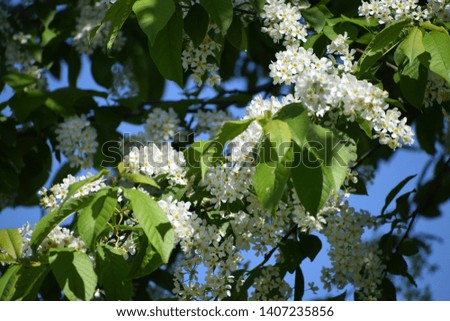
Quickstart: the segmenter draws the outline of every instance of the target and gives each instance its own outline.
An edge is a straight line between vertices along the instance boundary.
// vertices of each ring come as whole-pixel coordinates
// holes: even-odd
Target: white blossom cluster
[[[359,118],[367,121],[375,133],[374,138],[378,138],[381,144],[385,144],[394,149],[405,144],[409,145],[413,143],[413,132],[410,126],[406,124],[407,118],[400,118],[401,114],[396,108],[390,109],[385,101],[389,94],[366,80],[358,80],[354,75],[347,73],[340,74],[338,69],[333,66],[333,61],[325,57],[319,59],[313,52],[311,48],[307,50],[302,47],[288,46],[286,50],[276,54],[277,60],[269,66],[274,83],[294,84],[294,98],[302,103],[309,110],[311,115],[320,118],[326,115],[335,120],[341,113],[350,121],[354,121]],[[333,45],[332,49],[337,46]]]
[[[115,98],[127,98],[132,97],[137,95],[139,87],[135,80],[130,64],[123,64],[117,63],[112,66],[111,70],[113,77],[113,85],[111,89],[111,95]]]
[[[206,83],[212,87],[221,84],[221,79],[218,73],[219,68],[216,63],[211,62],[211,59],[215,57],[217,52],[220,50],[220,44],[215,41],[210,37],[210,33],[218,33],[219,31],[217,27],[211,24],[208,28],[208,31],[202,43],[197,48],[194,44],[191,39],[186,36],[186,41],[181,58],[183,67],[185,71],[189,70],[193,71],[191,77],[200,88],[206,78]]]
[[[289,228],[289,222],[290,209],[282,202],[274,215],[269,211],[264,209],[254,194],[247,197],[249,204],[245,212],[241,211],[229,214],[231,219],[230,224],[236,239],[236,245],[241,249],[254,251],[256,255],[264,255],[270,248],[275,247]]]
[[[254,287],[254,291],[249,299],[253,301],[285,301],[292,296],[292,288],[284,279],[280,277],[280,273],[279,269],[275,266],[270,265],[263,268],[261,272],[261,275],[255,278]]]
[[[74,236],[74,232],[66,228],[63,228],[57,225],[47,236],[37,248],[37,252],[45,254],[49,252],[49,250],[54,249],[70,248],[74,249],[78,251],[86,252],[86,246],[83,240],[78,237]],[[18,229],[22,237],[22,257],[27,258],[32,256],[33,252],[31,246],[31,236],[33,232],[29,223],[27,223]]]
[[[426,6],[422,7],[419,4],[419,0],[371,0],[368,2],[363,2],[359,9],[360,16],[373,17],[377,19],[380,24],[385,24],[405,18],[411,18],[417,21],[429,20],[435,17],[445,22],[450,21],[450,0],[428,0]]]
[[[220,128],[225,122],[233,119],[232,115],[228,112],[220,110],[210,110],[206,111],[200,110],[195,115],[197,122],[196,128],[197,132],[206,133],[209,137],[213,138],[218,132]]]
[[[201,184],[205,186],[207,191],[210,192],[213,197],[210,201],[215,204],[215,208],[219,208],[222,203],[231,203],[237,200],[241,200],[250,193],[248,187],[251,185],[254,173],[254,167],[234,167],[224,164],[223,165],[211,166],[207,172],[205,177]]]
[[[154,108],[148,115],[146,122],[144,126],[146,133],[146,138],[150,141],[155,143],[159,145],[170,140],[174,138],[177,133],[179,133],[179,128],[180,120],[173,108],[169,108],[168,110],[164,110],[160,108]]]
[[[307,211],[305,209],[303,205],[301,204],[296,192],[292,190],[291,194],[293,207],[291,216],[293,222],[297,225],[301,232],[308,233],[316,231],[321,232],[327,223],[326,218],[330,212],[334,212],[334,203],[331,199],[316,215],[312,215]]]
[[[450,21],[450,0],[428,0],[428,5],[427,7],[429,11],[432,15],[445,22],[446,22]]]
[[[356,64],[354,60],[354,55],[357,51],[353,49],[350,49],[347,43],[348,39],[347,31],[343,35],[339,35],[332,41],[330,45],[327,46],[327,50],[330,55],[330,59],[333,59],[335,57],[331,55],[336,55],[340,61],[336,64],[338,69],[347,72],[354,72],[356,68]]]
[[[37,80],[35,84],[27,86],[24,90],[35,89],[41,89],[45,88],[47,84],[47,80],[45,76],[45,69],[39,67],[37,62],[31,51],[25,47],[32,44],[33,40],[31,34],[24,34],[23,32],[19,32],[12,35],[12,39],[6,38],[5,59],[5,64],[7,72],[17,71],[31,76]]]
[[[366,228],[370,228],[374,227],[375,222],[368,212],[364,211],[358,212],[353,208],[349,206],[347,200],[338,205],[339,210],[334,213],[330,213],[327,219],[327,224],[323,231],[331,247],[328,253],[332,266],[329,268],[323,267],[321,279],[325,289],[330,290],[333,285],[342,290],[346,285],[351,284],[360,291],[363,300],[375,300],[381,297],[381,293],[379,288],[382,278],[382,274],[386,267],[382,262],[377,244],[362,241],[362,236]]]
[[[176,242],[179,242],[184,255],[175,273],[174,293],[184,300],[191,299],[207,300],[214,299],[221,300],[231,295],[230,291],[234,280],[233,271],[237,270],[238,265],[242,259],[234,244],[232,236],[225,237],[225,231],[221,230],[212,224],[208,224],[204,219],[199,218],[196,214],[189,211],[191,204],[180,201],[176,201],[170,197],[164,200],[160,200],[158,203],[168,216],[174,230]],[[199,272],[201,268],[206,269],[203,281],[200,277]]]
[[[424,104],[425,107],[430,107],[436,104],[439,105],[450,101],[450,87],[447,81],[441,77],[434,73],[430,71],[428,74],[428,79],[425,91]]]
[[[60,123],[55,131],[58,144],[56,148],[64,154],[68,159],[71,167],[91,168],[93,164],[93,157],[97,150],[98,142],[96,141],[97,135],[96,129],[90,125],[90,122],[85,115],[80,115],[82,116],[75,115],[64,120],[64,122]]]
[[[89,172],[88,174],[76,177],[69,174],[62,182],[54,185],[48,190],[44,187],[38,192],[41,197],[40,204],[43,208],[48,210],[49,212],[54,210],[58,208],[63,201],[65,201],[68,194],[70,185],[88,178],[93,176]],[[106,178],[102,177],[97,180],[86,184],[76,191],[71,197],[76,198],[97,192],[101,189],[106,186],[104,180]]]
[[[108,22],[102,25],[97,31],[94,37],[91,40],[91,33],[96,26],[101,23],[109,6],[110,1],[106,0],[79,0],[77,4],[77,10],[80,12],[76,19],[76,25],[73,34],[73,39],[75,47],[80,54],[92,54],[95,49],[100,47],[105,46],[108,35],[110,23]],[[119,50],[125,45],[125,38],[119,33],[114,43],[114,49]]]
[[[266,3],[263,8],[263,11],[260,15],[263,20],[264,26],[262,30],[267,33],[277,43],[283,40],[283,45],[289,45],[301,42],[306,42],[308,34],[308,25],[302,21],[301,9],[306,8],[310,5],[297,0],[292,3],[284,0],[266,0]]]
[[[162,144],[161,149],[155,143],[149,143],[148,145],[139,147],[133,146],[124,158],[124,165],[127,170],[132,173],[139,173],[154,178],[163,176],[167,178],[169,182],[174,185],[187,185],[186,172],[186,167],[184,154],[173,149],[169,143]]]
[[[359,9],[359,15],[367,17],[367,18],[372,17],[376,18],[380,24],[385,24],[406,18],[410,18],[417,21],[427,20],[429,17],[429,13],[428,9],[422,9],[419,4],[419,0],[370,0],[370,2],[363,2]]]

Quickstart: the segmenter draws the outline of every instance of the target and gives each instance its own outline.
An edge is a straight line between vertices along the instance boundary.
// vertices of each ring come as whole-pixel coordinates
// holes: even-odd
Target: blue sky
[[[430,157],[424,153],[406,149],[399,149],[389,162],[384,162],[376,173],[374,183],[368,186],[369,196],[361,196],[351,195],[350,204],[355,207],[368,210],[374,215],[379,214],[387,194],[396,184],[409,175],[419,174]],[[450,256],[449,246],[450,234],[448,230],[450,226],[450,201],[442,207],[443,216],[433,219],[419,218],[414,227],[413,231],[429,233],[441,238],[442,242],[433,242],[433,252],[429,259],[440,266],[434,274],[428,275],[424,281],[430,284],[434,300],[450,300],[450,292],[448,288],[450,281]],[[39,220],[42,214],[41,210],[37,208],[18,207],[14,209],[10,208],[6,209],[0,213],[0,228],[19,227],[27,221],[34,223]],[[320,270],[323,264],[328,265],[327,252],[323,250],[312,264],[305,259],[302,265],[307,282],[314,281],[320,286]],[[90,76],[88,60],[84,58],[82,71],[78,82],[79,88],[104,90],[95,83]],[[182,91],[175,85],[170,82],[163,98],[172,100],[177,99]],[[49,82],[51,89],[67,86],[67,83],[53,80]],[[124,124],[118,129],[122,131],[133,132],[139,127]],[[405,191],[413,189],[417,180],[413,180],[405,187]],[[11,92],[5,92],[0,95],[0,101],[4,101]],[[237,88],[242,83],[236,80],[228,85]],[[317,297],[306,291],[305,299],[313,299]],[[67,79],[67,69],[64,65],[62,79]],[[54,167],[53,176],[59,164],[54,158]],[[417,282],[421,286],[422,279]]]

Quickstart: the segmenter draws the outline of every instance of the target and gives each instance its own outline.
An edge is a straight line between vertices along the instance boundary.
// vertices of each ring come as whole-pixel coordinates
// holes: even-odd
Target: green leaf
[[[228,121],[224,123],[213,140],[223,145],[228,141],[232,140],[246,130],[251,123],[252,123],[254,119],[252,118],[250,119],[239,120],[233,121]]]
[[[15,294],[15,288],[17,283],[20,276],[20,272],[22,268],[22,265],[11,265],[6,271],[0,278],[0,301],[8,301],[12,299],[12,298]]]
[[[218,141],[205,141],[199,140],[191,144],[188,149],[184,151],[187,167],[189,168],[188,175],[190,176],[194,175],[197,181],[204,178],[206,173],[210,166],[214,165],[219,161],[223,160],[224,156],[220,153],[223,151],[224,145]]]
[[[64,202],[63,203],[70,199],[80,188],[101,178],[105,176],[109,175],[109,171],[104,169],[95,175],[74,183],[69,186],[69,189]]]
[[[290,175],[290,169],[277,162],[271,163],[260,163],[256,166],[256,170],[253,179],[253,183],[256,194],[263,207],[273,212],[277,209],[278,204],[283,194]]]
[[[115,189],[105,188],[96,193],[90,204],[79,211],[78,216],[77,225],[79,233],[82,238],[86,243],[89,248],[94,248],[97,237],[102,233],[113,214],[117,205],[117,190]]]
[[[389,259],[387,266],[387,271],[392,274],[397,275],[406,275],[407,273],[408,266],[406,261],[401,254],[392,254]]]
[[[211,18],[217,25],[221,31],[223,35],[225,35],[232,22],[233,18],[233,6],[231,0],[200,0],[201,5],[204,7],[209,14]]]
[[[406,100],[416,108],[421,109],[423,105],[428,75],[428,71],[426,67],[422,65],[418,59],[417,59],[412,62],[407,63],[406,65],[400,68],[400,88],[403,95]]]
[[[93,264],[88,255],[82,252],[71,249],[50,250],[51,252],[49,259],[50,267],[59,285],[68,299],[72,301],[82,300],[87,301],[93,297],[97,284],[97,276],[94,270]]]
[[[121,251],[108,245],[98,246],[97,249],[98,256],[97,261],[99,272],[99,283],[102,285],[105,292],[106,300],[110,300],[112,301],[119,300],[123,301],[130,300],[132,293],[131,279],[129,277],[130,266],[126,261]]]
[[[388,301],[396,301],[397,299],[396,292],[396,288],[394,284],[387,278],[383,278],[381,286],[382,294],[381,300]]]
[[[419,253],[419,249],[417,243],[414,239],[405,239],[402,243],[399,249],[399,253],[402,255],[407,256],[412,256],[418,253]]]
[[[383,207],[381,211],[381,214],[384,214],[387,208],[390,204],[392,201],[406,184],[416,176],[417,175],[413,175],[409,176],[404,179],[391,190],[386,197],[384,206]]]
[[[157,253],[152,245],[148,243],[148,239],[144,234],[142,238],[140,236],[137,248],[137,252],[133,261],[133,264],[131,268],[130,275],[131,278],[135,279],[143,277],[153,272],[159,268],[164,262],[162,261],[161,256]]]
[[[299,235],[300,241],[300,248],[303,253],[313,262],[316,257],[322,248],[322,242],[317,236],[309,234],[304,233],[300,233]]]
[[[153,43],[149,41],[149,52],[158,69],[162,76],[177,83],[181,88],[183,85],[183,73],[181,61],[182,44],[183,36],[183,19],[181,10],[176,10],[175,12],[169,21],[165,26],[157,35]]]
[[[305,109],[301,104],[291,104],[282,108],[275,116],[288,124],[295,144],[294,149],[295,159],[291,171],[295,189],[303,205],[313,216],[325,203],[332,192],[338,193],[346,177],[348,168],[350,163],[356,160],[356,145],[354,141],[342,133],[313,124],[309,118]]]
[[[241,21],[241,20],[240,16],[235,15],[229,29],[228,29],[226,37],[228,40],[236,49],[246,51],[247,49],[247,43],[248,43],[246,30],[245,29]]]
[[[423,40],[423,45],[425,46],[425,50],[430,54],[431,58],[429,62],[429,69],[446,80],[450,85],[450,37],[448,34],[436,31],[432,31],[425,34]]]
[[[156,182],[156,181],[149,177],[144,175],[131,173],[123,173],[121,176],[126,179],[134,183],[138,184],[142,184],[149,185],[154,187],[159,188],[159,186]]]
[[[316,6],[312,7],[309,7],[311,8],[301,10],[301,13],[306,22],[318,33],[320,33],[325,25],[326,19],[325,14]]]
[[[4,229],[0,231],[0,250],[6,252],[11,258],[15,260],[19,259],[22,255],[22,237],[17,229]]]
[[[46,94],[40,91],[35,90],[31,90],[26,92],[19,92],[14,95],[8,102],[8,104],[19,122],[25,121],[28,116],[35,110],[42,105],[43,105],[46,99]]]
[[[124,196],[129,199],[133,210],[150,243],[161,257],[164,263],[168,262],[172,250],[174,246],[174,233],[169,220],[166,215],[153,198],[138,190],[130,189],[124,189]]]
[[[72,116],[75,112],[75,107],[77,103],[85,99],[96,97],[100,97],[105,98],[109,95],[107,93],[91,90],[84,90],[72,87],[66,88],[61,88],[49,93],[47,98],[45,102],[45,106],[59,115],[64,117],[68,116]]]
[[[418,57],[425,52],[425,48],[423,44],[423,37],[421,29],[417,27],[413,27],[409,32],[409,33],[405,40],[399,45],[399,49],[402,50],[411,63],[418,58]]]
[[[260,161],[256,167],[253,183],[256,193],[262,205],[273,213],[277,208],[278,204],[281,199],[290,176],[290,169],[293,158],[293,153],[291,139],[292,139],[290,129],[287,123],[277,119],[264,122],[263,130],[267,138],[260,150]]]
[[[4,76],[4,82],[15,90],[21,90],[24,88],[37,82],[37,79],[32,76],[22,73],[13,71],[9,73]]]
[[[50,213],[46,215],[35,225],[31,239],[31,245],[35,250],[47,236],[56,226],[70,215],[79,210],[85,207],[92,202],[92,200],[95,196],[95,194],[89,194],[78,198],[74,198],[68,201],[63,204],[57,209]]]
[[[208,14],[203,7],[199,4],[194,4],[190,9],[184,20],[184,29],[187,34],[193,42],[195,47],[198,47],[203,41],[206,35],[208,28],[209,22],[209,18]]]
[[[423,114],[418,117],[416,121],[416,125],[415,130],[416,136],[421,148],[429,154],[434,155],[437,151],[436,147],[436,143],[442,134],[443,122],[442,111],[437,108],[428,108],[423,111]]]
[[[111,50],[114,42],[120,30],[130,14],[132,10],[134,4],[136,0],[117,0],[109,6],[103,19],[99,25],[95,27],[91,33],[91,39],[100,27],[107,22],[111,21],[110,27],[107,40],[107,52],[109,53]]]
[[[169,22],[174,13],[176,8],[173,0],[137,0],[134,4],[132,8],[133,12],[136,14],[139,25],[144,32],[147,36],[150,42],[151,46],[155,45],[158,33],[162,31],[163,29]],[[165,39],[169,42],[170,42],[170,39]]]
[[[382,57],[393,48],[404,38],[405,34],[404,30],[410,23],[409,19],[405,19],[393,23],[384,28],[382,31],[375,35],[375,36],[369,44],[360,59],[358,65],[358,74],[361,75],[366,71],[378,60]]]
[[[303,273],[301,268],[298,266],[296,269],[295,274],[294,293],[294,301],[301,301],[303,297],[305,290],[305,281]]]
[[[49,270],[47,265],[37,265],[29,266],[21,265],[18,275],[17,281],[14,286],[14,294],[10,300],[38,300],[37,296],[41,286]]]

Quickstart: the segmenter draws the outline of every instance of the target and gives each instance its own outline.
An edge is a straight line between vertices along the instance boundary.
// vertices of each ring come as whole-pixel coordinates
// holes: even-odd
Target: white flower
[[[97,135],[95,128],[91,127],[86,115],[82,115],[80,116],[73,116],[68,118],[62,123],[58,127],[55,131],[58,144],[56,148],[62,152],[68,159],[71,167],[79,166],[83,168],[88,168],[93,166],[93,157],[97,150],[98,142],[96,141]]]

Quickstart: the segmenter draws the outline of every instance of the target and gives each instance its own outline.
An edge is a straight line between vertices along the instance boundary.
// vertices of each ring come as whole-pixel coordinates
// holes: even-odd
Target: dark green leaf
[[[301,233],[299,234],[300,240],[300,247],[302,251],[311,261],[312,263],[322,248],[322,242],[317,236],[309,234]]]
[[[390,301],[396,301],[397,299],[396,293],[396,289],[394,285],[388,278],[384,278],[381,285],[382,295],[381,300]]]
[[[131,280],[129,277],[130,268],[121,251],[108,245],[98,246],[97,249],[98,257],[99,281],[102,285],[105,291],[106,300],[119,300],[123,301],[130,300],[132,292]]]
[[[417,175],[412,175],[407,177],[398,184],[390,191],[386,197],[384,206],[383,207],[381,211],[381,214],[384,214],[387,208],[392,201],[397,195],[404,186],[412,179]]]
[[[204,7],[209,14],[211,18],[217,25],[223,34],[225,35],[232,22],[233,18],[233,8],[231,0],[200,0],[201,5]]]
[[[176,10],[171,18],[164,28],[159,31],[153,43],[149,42],[149,48],[150,54],[158,69],[162,76],[177,83],[181,88],[183,85],[183,74],[181,60],[183,28],[183,19],[181,10]],[[165,2],[166,0],[161,0]]]
[[[157,45],[155,43],[158,33],[162,31],[165,26],[167,26],[172,17],[174,13],[176,8],[173,0],[137,0],[134,4],[132,8],[137,17],[140,26],[147,36],[150,42],[151,46]],[[166,39],[168,43],[172,40]],[[181,25],[177,25],[178,28]],[[183,30],[179,30],[180,33]]]
[[[28,266],[22,265],[18,274],[17,283],[14,285],[15,289],[13,297],[9,300],[37,300],[38,293],[43,281],[47,275],[49,271],[48,266],[44,265]]]
[[[209,18],[208,14],[203,7],[199,4],[194,4],[190,9],[184,20],[184,29],[187,34],[193,42],[194,46],[197,47],[202,43],[206,35],[208,28],[209,22]]]
[[[162,261],[161,256],[157,253],[152,245],[148,243],[148,239],[145,235],[139,238],[136,255],[133,261],[130,273],[130,277],[133,279],[141,278],[153,272],[159,268],[164,262]]]
[[[15,294],[15,289],[18,281],[20,277],[20,272],[22,268],[22,265],[11,265],[6,271],[0,278],[0,301],[10,301]]]
[[[399,251],[400,254],[406,256],[412,256],[418,253],[419,251],[419,249],[417,243],[414,239],[405,239],[400,246]]]
[[[294,294],[294,301],[301,301],[303,297],[305,290],[305,282],[303,273],[301,268],[298,266],[296,269],[295,275]]]
[[[109,53],[111,50],[114,42],[120,30],[130,14],[132,10],[134,4],[136,0],[118,0],[110,5],[100,25],[95,28],[91,34],[91,39],[95,33],[101,25],[103,25],[107,22],[111,22],[107,40],[107,52]],[[164,2],[169,2],[168,0]]]
[[[228,40],[236,49],[246,51],[247,49],[247,36],[246,31],[241,21],[241,20],[240,16],[234,15],[232,23],[229,29],[228,29],[226,37]]]
[[[40,91],[31,90],[26,92],[19,92],[14,95],[8,102],[8,104],[11,108],[15,116],[19,121],[23,121],[35,110],[42,105],[43,105],[46,99],[46,94]]]
[[[57,250],[52,250],[49,259],[51,269],[59,285],[68,299],[72,301],[82,300],[86,301],[92,299],[97,285],[97,276],[94,270],[93,264],[87,254],[69,249],[61,249]]]
[[[129,199],[134,212],[150,243],[161,256],[164,263],[167,263],[174,245],[174,233],[172,229],[171,224],[166,215],[153,198],[138,190],[130,189],[124,189],[124,196]]]
[[[388,267],[387,271],[392,274],[399,275],[406,275],[408,267],[407,263],[401,254],[392,254],[389,259],[388,263]]]
[[[37,79],[27,74],[22,73],[18,72],[10,72],[4,76],[4,82],[11,87],[16,90],[20,90],[24,88],[37,82]]]

